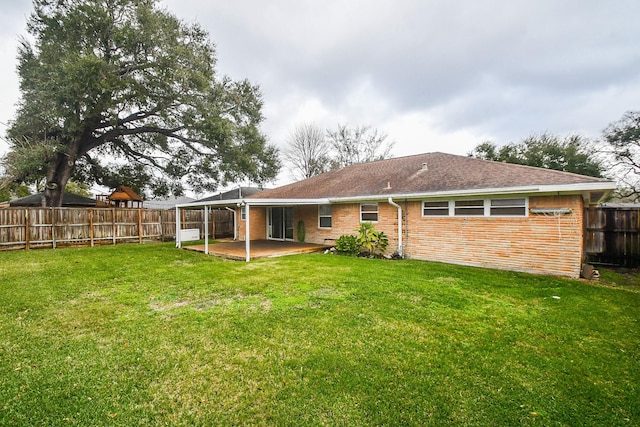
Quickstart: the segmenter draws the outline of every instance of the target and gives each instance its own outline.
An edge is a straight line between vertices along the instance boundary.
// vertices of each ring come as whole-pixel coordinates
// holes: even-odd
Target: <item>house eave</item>
[[[604,191],[608,192],[616,189],[616,184],[611,181],[604,181],[602,182],[557,185],[548,185],[494,188],[466,189],[460,190],[438,191],[411,193],[405,193],[383,194],[349,197],[341,197],[329,198],[329,202],[334,203],[341,203],[388,200],[388,198],[397,199],[417,200],[435,198],[455,198],[504,195],[516,194],[520,195],[537,194],[556,194],[560,193],[569,194],[581,194],[586,191]]]
[[[284,199],[254,198],[244,198],[242,199],[234,199],[217,201],[199,202],[195,202],[176,205],[176,208],[181,208],[198,207],[211,206],[216,207],[250,205],[251,206],[289,206],[308,205],[329,204],[330,202],[328,198],[307,199]]]
[[[615,182],[611,181],[570,184],[490,188],[470,189],[408,193],[393,193],[358,196],[335,197],[302,199],[288,198],[248,198],[178,204],[175,208],[205,207],[203,206],[217,207],[249,205],[254,206],[288,206],[334,204],[355,202],[374,201],[382,201],[390,199],[415,200],[438,198],[455,198],[508,195],[580,194],[590,191],[604,191],[608,193],[616,188]]]

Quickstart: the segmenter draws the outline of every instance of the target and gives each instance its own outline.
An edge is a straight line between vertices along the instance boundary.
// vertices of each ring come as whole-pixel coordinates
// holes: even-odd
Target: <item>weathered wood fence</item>
[[[43,248],[54,248],[62,246],[89,246],[158,240],[163,241],[175,239],[176,225],[175,210],[130,209],[114,208],[23,208],[0,208],[0,250]],[[225,210],[209,210],[209,238],[233,237],[233,212]],[[202,236],[204,236],[204,210],[181,210],[181,228],[198,228]]]
[[[625,207],[599,207],[587,209],[585,213],[585,250],[588,256],[588,261],[597,264],[607,264],[628,267],[640,267],[640,209]]]

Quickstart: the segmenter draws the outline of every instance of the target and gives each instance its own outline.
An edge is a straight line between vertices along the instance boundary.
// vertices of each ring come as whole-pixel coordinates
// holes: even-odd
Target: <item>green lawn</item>
[[[0,425],[76,425],[83,426],[188,425],[346,425],[640,425],[640,284],[618,285],[620,277],[607,273],[596,283],[423,262],[362,259],[318,254],[259,260],[249,263],[224,261],[164,244],[111,246],[95,248],[0,252]]]

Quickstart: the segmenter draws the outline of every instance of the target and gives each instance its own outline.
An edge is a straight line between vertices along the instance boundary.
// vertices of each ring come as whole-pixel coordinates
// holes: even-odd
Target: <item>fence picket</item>
[[[102,244],[115,244],[123,242],[142,242],[152,240],[166,241],[175,239],[175,209],[168,210],[113,208],[47,208],[11,207],[0,209],[0,250],[11,250],[41,248],[52,248],[64,246],[92,246]],[[233,236],[233,212],[225,211],[209,210],[209,223],[213,224],[213,238],[228,237]],[[183,220],[181,228],[199,228],[204,237],[204,214],[202,210],[181,211]]]
[[[588,208],[585,217],[585,251],[590,262],[598,264],[609,264],[627,267],[640,267],[640,209],[635,208],[609,207]]]

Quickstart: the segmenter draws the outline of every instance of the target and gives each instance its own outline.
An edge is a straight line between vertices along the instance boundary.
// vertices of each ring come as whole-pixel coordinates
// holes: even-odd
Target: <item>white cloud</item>
[[[201,23],[217,46],[219,73],[248,79],[261,86],[264,96],[264,130],[271,142],[281,147],[287,135],[298,123],[313,122],[324,128],[335,128],[336,124],[372,125],[397,142],[393,153],[397,156],[427,151],[442,151],[464,154],[485,138],[503,144],[539,132],[567,133],[578,132],[593,137],[628,110],[640,108],[640,56],[638,52],[640,4],[637,0],[604,2],[597,0],[479,1],[363,0],[272,0],[203,1],[199,0],[164,0],[160,3],[180,18]],[[17,35],[24,32],[25,18],[30,8],[30,0],[17,0],[4,7],[0,30],[0,53],[5,59],[0,66],[0,122],[12,117],[18,94],[15,61]]]

